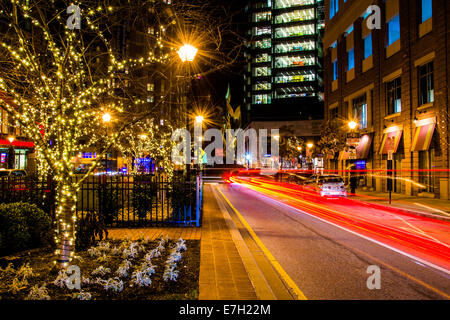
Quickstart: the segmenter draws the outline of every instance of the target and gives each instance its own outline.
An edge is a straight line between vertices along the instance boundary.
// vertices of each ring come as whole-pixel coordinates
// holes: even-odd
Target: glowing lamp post
[[[196,55],[198,51],[198,49],[191,45],[187,44],[185,44],[179,49],[178,54],[182,62],[191,62],[194,60]]]
[[[350,121],[348,124],[348,126],[352,131],[355,130],[358,125],[355,121]]]

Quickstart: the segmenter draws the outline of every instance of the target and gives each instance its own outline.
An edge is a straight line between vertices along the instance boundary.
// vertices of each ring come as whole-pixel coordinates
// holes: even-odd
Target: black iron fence
[[[104,219],[107,226],[112,227],[174,226],[200,226],[201,222],[202,210],[203,185],[201,176],[193,176],[189,181],[181,175],[169,182],[164,175],[99,175],[90,177],[81,182],[77,196],[76,213],[81,220],[89,213],[96,214]],[[22,177],[18,178],[1,178],[0,183],[0,203],[23,202],[33,203],[54,216],[55,210],[55,195],[56,185],[54,181],[50,179],[44,180],[32,177]],[[80,181],[82,175],[73,177],[75,182]]]

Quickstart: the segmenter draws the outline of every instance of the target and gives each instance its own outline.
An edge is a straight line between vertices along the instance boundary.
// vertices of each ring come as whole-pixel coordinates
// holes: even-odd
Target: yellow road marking
[[[287,285],[293,292],[297,297],[298,300],[307,300],[306,296],[303,293],[292,279],[283,268],[259,238],[250,226],[245,219],[239,212],[231,203],[228,199],[218,187],[217,189],[220,193],[228,204],[238,216],[242,223],[246,228],[249,233],[268,259],[272,265],[282,278]]]

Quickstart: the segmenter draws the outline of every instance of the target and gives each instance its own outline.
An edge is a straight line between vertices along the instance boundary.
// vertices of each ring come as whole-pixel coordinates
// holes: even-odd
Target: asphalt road
[[[371,238],[329,223],[324,219],[284,204],[282,199],[275,200],[238,184],[225,184],[217,186],[245,219],[256,234],[308,299],[368,299],[372,300],[383,299],[410,299],[414,300],[431,299],[450,299],[450,273],[442,269],[438,270],[415,259],[370,240]],[[366,284],[370,276],[367,272],[368,266],[378,266],[381,271],[381,289],[369,289]]]

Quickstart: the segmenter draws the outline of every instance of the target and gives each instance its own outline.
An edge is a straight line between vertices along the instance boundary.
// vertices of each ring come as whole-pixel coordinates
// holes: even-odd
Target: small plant
[[[92,299],[92,297],[91,293],[82,291],[81,291],[78,293],[73,294],[75,295],[76,299],[81,300],[85,300],[83,301],[90,300]]]
[[[119,279],[121,278],[116,277],[113,279],[114,278],[110,278],[104,282],[103,281],[104,289],[107,291],[112,290],[116,292],[122,292],[123,288],[124,288],[124,284],[122,280]]]
[[[69,280],[68,276],[65,270],[60,270],[57,277],[53,283],[56,287],[57,286],[61,288],[64,288],[67,284]]]
[[[99,275],[104,276],[104,275],[109,273],[112,271],[108,268],[106,268],[102,266],[100,266],[90,273],[93,275]]]
[[[37,285],[35,285],[30,291],[26,299],[27,300],[50,300],[50,295],[49,297],[48,291],[45,285],[43,285],[40,287]]]

